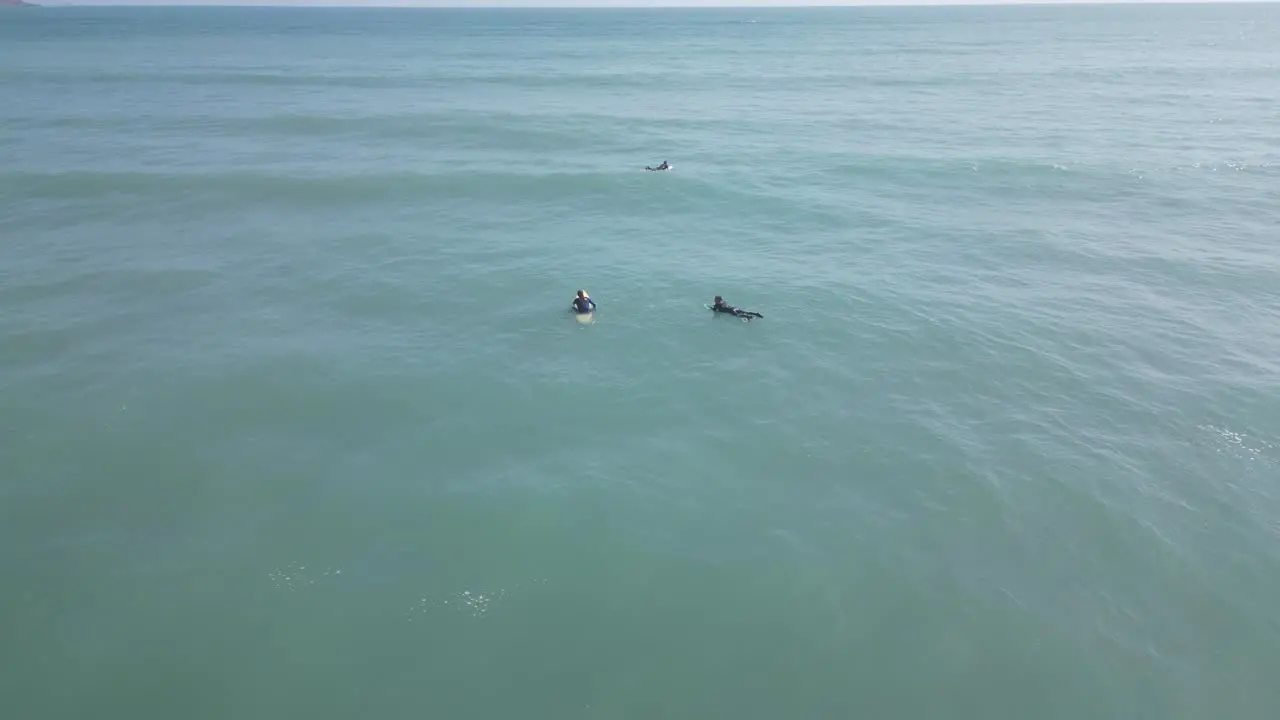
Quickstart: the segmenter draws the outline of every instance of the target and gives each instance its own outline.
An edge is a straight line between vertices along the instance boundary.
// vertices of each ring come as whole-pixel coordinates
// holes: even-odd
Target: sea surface
[[[337,718],[1187,720],[1275,720],[1280,702],[1280,6],[1194,6],[772,10],[537,10],[25,9],[0,12],[0,702],[12,720]],[[574,323],[567,305],[581,287],[599,303],[593,324]],[[708,312],[715,295],[765,316],[749,323]]]

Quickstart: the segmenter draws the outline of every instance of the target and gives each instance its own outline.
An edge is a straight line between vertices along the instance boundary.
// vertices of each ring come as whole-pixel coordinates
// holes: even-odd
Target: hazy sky
[[[1229,2],[1242,0],[371,0],[367,1],[357,0],[28,0],[38,4],[61,5],[281,5],[304,6],[490,6],[494,5],[515,6],[655,6],[775,6],[832,5],[870,5],[925,4],[932,5],[1015,4],[1113,2],[1117,4],[1175,2]]]

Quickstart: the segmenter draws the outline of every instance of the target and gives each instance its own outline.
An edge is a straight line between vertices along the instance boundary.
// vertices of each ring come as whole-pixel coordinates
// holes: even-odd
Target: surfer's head
[[[577,293],[577,297],[581,298],[585,298],[584,299],[589,297],[585,290],[580,289]]]

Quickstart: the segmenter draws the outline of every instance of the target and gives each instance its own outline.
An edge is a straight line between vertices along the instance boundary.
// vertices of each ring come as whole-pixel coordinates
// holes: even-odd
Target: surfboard
[[[750,316],[746,317],[740,317],[738,318],[745,322],[748,322],[754,318]],[[713,306],[709,304],[704,304],[705,308],[714,312],[715,310]],[[735,317],[727,313],[715,313],[718,314],[724,314],[731,317]]]
[[[589,313],[574,313],[575,320],[580,324],[584,325],[593,323],[594,319],[594,311]]]

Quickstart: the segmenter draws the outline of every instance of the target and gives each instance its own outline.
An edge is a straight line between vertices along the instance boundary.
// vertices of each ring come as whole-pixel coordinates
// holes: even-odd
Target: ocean
[[[13,719],[681,718],[1268,719],[1280,712],[1280,114],[1280,6],[1140,6],[662,10],[392,10],[37,8],[0,12],[0,698]],[[599,303],[592,324],[577,324],[567,308],[579,288]],[[765,316],[749,323],[707,311],[713,295]]]

